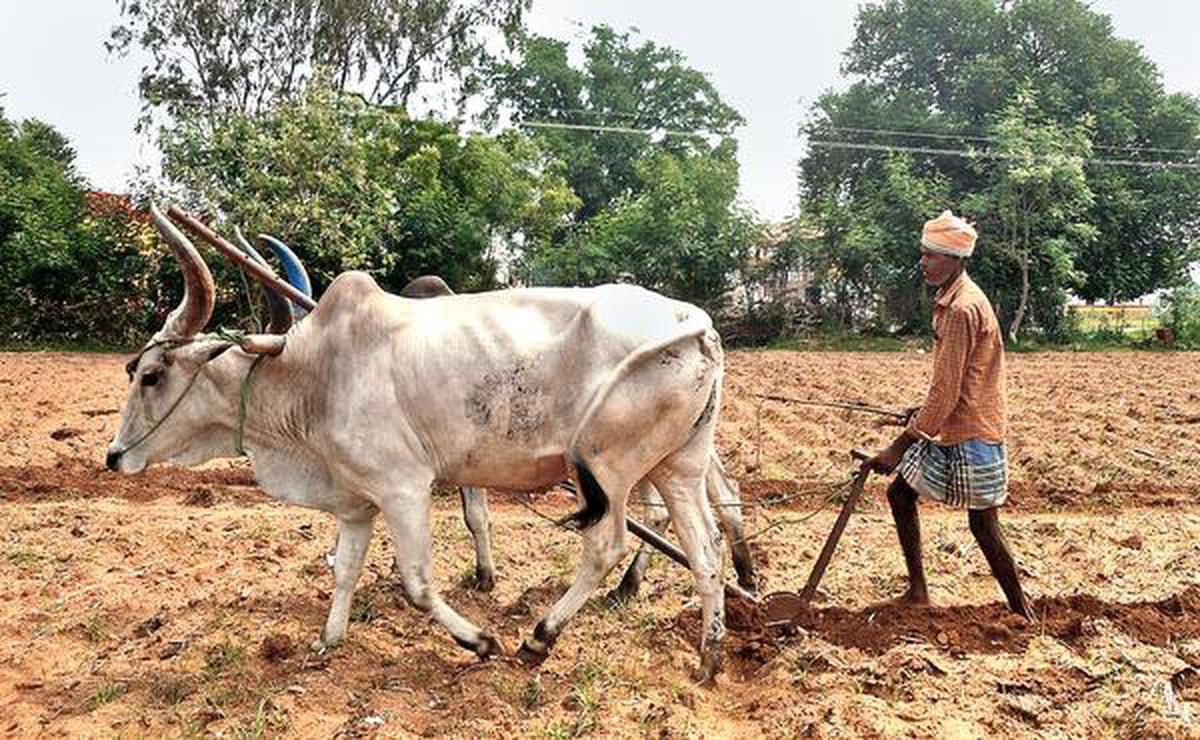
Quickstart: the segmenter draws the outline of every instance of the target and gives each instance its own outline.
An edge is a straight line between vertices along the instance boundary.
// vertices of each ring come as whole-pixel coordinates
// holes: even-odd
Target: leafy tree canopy
[[[172,117],[203,111],[209,119],[228,113],[244,114],[264,110],[280,99],[301,93],[315,75],[324,74],[336,90],[358,92],[367,102],[405,107],[425,82],[451,87],[466,80],[492,34],[510,36],[519,30],[532,0],[278,0],[266,3],[239,0],[118,0],[122,21],[112,31],[107,48],[116,54],[140,47],[152,60],[142,71],[138,87],[148,109],[164,108]]]
[[[532,133],[549,153],[566,164],[568,180],[582,202],[576,216],[579,222],[588,221],[619,197],[636,195],[645,180],[639,172],[639,163],[655,152],[668,152],[679,156],[712,152],[727,144],[734,129],[744,121],[722,98],[705,75],[689,66],[681,52],[601,25],[593,28],[583,47],[583,65],[578,67],[571,65],[568,42],[529,33],[517,41],[515,59],[490,64],[485,75],[492,103],[488,114],[494,119],[507,110],[521,122],[610,127],[664,132],[658,140],[642,134],[562,128],[532,128]],[[665,132],[695,132],[706,135],[683,136]]]
[[[560,244],[548,244],[531,255],[529,270],[533,283],[586,285],[617,281],[629,281],[716,310],[756,233],[753,217],[735,204],[738,168],[730,145],[708,154],[676,154],[666,151],[655,152],[637,162],[637,194],[623,196]]]
[[[229,116],[213,126],[186,120],[164,134],[165,174],[197,203],[250,233],[270,232],[300,251],[320,287],[345,268],[371,270],[389,289],[396,290],[421,273],[440,273],[454,289],[484,289],[496,284],[498,266],[526,247],[547,239],[578,203],[558,171],[528,139],[514,133],[494,138],[478,134],[463,135],[450,125],[410,119],[399,111],[368,105],[359,98],[337,92],[317,80],[298,100],[283,102],[260,114]]]
[[[74,168],[74,151],[62,134],[47,124],[33,119],[18,123],[5,118],[0,108],[0,339],[24,341],[46,338],[93,342],[123,342],[155,315],[158,295],[140,290],[139,282],[155,266],[138,247],[144,246],[139,225],[122,213],[101,213],[90,207],[83,179]],[[132,319],[114,327],[113,315]]]
[[[1037,313],[1050,322],[1068,287],[1087,300],[1124,301],[1182,281],[1200,232],[1200,179],[1193,168],[1104,164],[1101,160],[1195,164],[1200,143],[1200,100],[1164,91],[1157,69],[1134,42],[1115,38],[1110,20],[1076,0],[889,0],[860,10],[854,40],[846,53],[844,71],[856,79],[847,90],[822,96],[802,129],[814,145],[800,164],[801,204],[805,217],[818,222],[836,220],[838,212],[869,213],[892,147],[925,149],[908,153],[914,172],[946,183],[945,201],[930,205],[926,218],[947,205],[985,222],[978,251],[982,258],[991,249],[1013,256],[996,207],[997,184],[1020,170],[996,153],[1037,150],[1037,156],[1073,169],[1076,156],[1089,198],[1060,205],[1072,215],[1039,216],[1041,233],[1032,238],[1058,255],[1047,263],[1031,253],[1030,296],[1053,296]],[[993,282],[986,286],[1010,321],[1022,303],[1020,271],[1010,258],[1009,269],[982,269]],[[1005,122],[1022,105],[1040,133],[1022,146],[1006,133]],[[871,286],[886,294],[902,288],[882,275]],[[1080,157],[1079,125],[1086,120],[1087,157]],[[830,248],[843,248],[836,230],[823,232]],[[975,152],[978,158],[928,150]],[[888,229],[912,228],[897,220]]]

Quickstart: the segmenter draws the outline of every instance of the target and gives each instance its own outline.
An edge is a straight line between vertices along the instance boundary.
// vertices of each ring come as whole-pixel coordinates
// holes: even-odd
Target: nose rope
[[[202,365],[192,376],[184,390],[164,415],[146,432],[134,442],[126,446],[115,454],[121,456],[138,446],[153,434],[170,417],[190,391],[203,368]]]
[[[247,408],[250,397],[250,385],[254,372],[267,355],[257,355],[239,389],[239,401],[237,433],[235,443],[235,449],[239,456],[247,456],[243,445]],[[158,419],[146,432],[133,442],[115,453],[119,457],[143,443],[168,420],[191,390],[202,371],[204,366],[202,365],[191,377],[186,387],[163,416]],[[139,361],[142,356],[153,347],[168,344],[185,344],[177,340],[163,340],[149,344],[134,358]]]

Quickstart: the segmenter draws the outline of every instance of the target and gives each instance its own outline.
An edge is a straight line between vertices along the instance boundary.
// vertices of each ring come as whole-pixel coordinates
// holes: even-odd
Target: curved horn
[[[155,225],[177,258],[185,281],[184,295],[180,303],[168,316],[160,334],[177,338],[191,338],[203,329],[211,317],[214,303],[214,284],[211,274],[199,253],[187,238],[152,203],[149,209]]]
[[[265,244],[271,249],[282,264],[287,281],[293,286],[311,298],[313,294],[311,283],[303,263],[290,247],[281,241],[267,234],[259,234],[258,238],[261,244]],[[293,317],[298,320],[307,315],[308,310],[292,302]]]
[[[283,334],[289,330],[293,322],[293,315],[288,300],[264,285],[264,293],[269,307],[269,320],[265,332],[269,334]],[[236,242],[250,258],[264,267],[271,269],[265,259],[245,238],[239,227],[235,226],[234,230]]]
[[[419,299],[441,296],[456,295],[440,277],[433,275],[425,275],[412,280],[400,291],[400,296]]]

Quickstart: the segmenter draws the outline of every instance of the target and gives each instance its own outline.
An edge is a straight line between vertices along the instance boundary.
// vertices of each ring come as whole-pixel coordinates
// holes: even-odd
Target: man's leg
[[[1033,615],[1020,584],[1017,567],[999,527],[997,507],[969,511],[969,522],[970,528],[1003,592],[1012,611],[1031,620]]]
[[[907,568],[909,584],[908,590],[900,601],[915,604],[929,604],[928,590],[923,568],[919,519],[917,504],[918,495],[898,474],[889,487],[887,494]]]

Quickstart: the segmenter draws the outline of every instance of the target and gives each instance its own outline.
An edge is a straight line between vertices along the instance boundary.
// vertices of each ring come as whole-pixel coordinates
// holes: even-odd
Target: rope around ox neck
[[[250,396],[251,384],[254,373],[258,366],[268,355],[262,354],[256,356],[240,387],[239,392],[238,427],[235,442],[235,450],[239,456],[247,456],[244,446],[245,430],[245,424]]]

